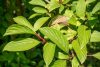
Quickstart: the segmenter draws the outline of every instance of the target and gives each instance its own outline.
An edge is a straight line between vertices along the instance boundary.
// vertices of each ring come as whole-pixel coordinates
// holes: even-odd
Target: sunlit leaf
[[[53,42],[62,50],[63,50],[63,51],[68,53],[69,49],[68,45],[69,47],[68,43],[67,38],[65,38],[63,34],[59,31],[55,29],[47,27],[43,27],[45,28],[41,28],[40,31],[42,33],[46,36]]]
[[[8,28],[5,33],[4,36],[8,35],[21,34],[33,34],[34,32],[29,28],[25,26],[23,26],[16,24],[14,24],[9,27]]]
[[[77,16],[78,16],[82,19],[84,19],[85,15],[86,8],[86,4],[85,0],[78,0],[76,8],[76,12]]]
[[[23,16],[17,16],[17,17],[13,18],[16,23],[20,25],[26,26],[28,27],[34,31],[33,26],[30,24],[30,22],[25,18]],[[35,33],[35,32],[34,33]]]
[[[50,67],[66,67],[67,65],[66,60],[56,60],[52,66]]]
[[[32,10],[37,13],[47,13],[47,10],[45,8],[39,7],[34,7]]]
[[[79,44],[78,41],[79,40],[74,40],[72,43],[73,48],[76,53],[76,54],[78,58],[81,63],[81,64],[86,60],[87,56],[87,51],[85,49],[87,48],[81,49]]]
[[[91,33],[91,29],[90,31],[86,26],[82,25],[78,27],[78,37],[79,43],[81,46],[81,50],[85,45],[86,47],[86,45],[89,41]]]
[[[93,54],[94,57],[100,60],[100,52],[99,52],[95,54]]]
[[[72,67],[79,67],[79,63],[76,57],[75,56],[72,60]]]
[[[35,32],[36,31],[45,23],[46,23],[46,21],[50,18],[48,17],[43,17],[41,18],[40,18],[35,22],[34,27]]]
[[[61,52],[58,52],[58,58],[61,59],[69,59],[69,56],[68,55]]]
[[[49,67],[49,65],[52,61],[54,57],[55,51],[55,49],[56,45],[52,43],[48,42],[50,43],[46,43],[43,48],[43,57],[47,67],[48,65]]]
[[[31,38],[26,38],[24,39],[20,39],[9,42],[4,48],[3,51],[23,51],[28,50],[36,46],[40,43],[39,41]]]
[[[100,10],[100,2],[97,2],[97,3],[94,8],[93,7],[92,13],[94,13]]]
[[[100,42],[100,32],[99,31],[95,31],[91,34],[91,38],[90,41],[93,42]]]
[[[31,0],[29,3],[33,5],[37,5],[45,7],[46,5],[46,3],[42,0]]]
[[[35,14],[33,14],[28,18],[31,19],[39,15],[42,15],[37,13]]]

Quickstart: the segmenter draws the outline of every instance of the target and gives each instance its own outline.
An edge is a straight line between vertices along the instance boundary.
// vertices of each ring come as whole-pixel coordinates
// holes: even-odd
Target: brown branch
[[[37,33],[35,34],[37,38],[41,41],[42,41],[42,44],[45,44],[46,42],[46,40],[38,34]]]

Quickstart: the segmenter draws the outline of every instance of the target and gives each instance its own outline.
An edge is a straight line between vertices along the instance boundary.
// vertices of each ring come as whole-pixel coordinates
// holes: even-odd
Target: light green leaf
[[[58,52],[58,58],[61,59],[69,59],[69,56],[68,55],[61,52]]]
[[[49,19],[49,17],[41,17],[43,18],[39,18],[35,23],[34,26],[34,30],[36,31]]]
[[[28,18],[31,19],[39,15],[42,15],[37,13],[35,14],[33,14]]]
[[[94,8],[93,7],[92,14],[93,14],[98,11],[100,10],[100,2],[97,2],[97,3]]]
[[[64,6],[62,4],[59,9],[59,13],[62,14],[60,13],[64,10]]]
[[[52,66],[50,67],[66,67],[67,65],[66,60],[56,60]]]
[[[63,4],[65,4],[69,2],[71,0],[63,0]]]
[[[62,50],[63,50],[63,51],[68,53],[69,49],[68,45],[69,46],[67,39],[68,38],[65,38],[63,34],[59,31],[55,29],[48,27],[43,27],[45,28],[41,28],[40,31],[42,33],[46,36],[53,42]]]
[[[85,15],[86,8],[86,4],[85,0],[78,0],[76,8],[76,12],[77,16],[78,16],[82,19],[84,19]]]
[[[79,63],[76,57],[75,56],[72,60],[72,67],[79,67]]]
[[[47,13],[47,10],[45,8],[39,7],[34,7],[32,10],[37,13]]]
[[[47,8],[49,11],[50,12],[59,7],[60,7],[60,5],[58,1],[56,0],[51,0],[49,4],[48,3]]]
[[[86,0],[86,4],[92,3],[93,2],[97,0]]]
[[[33,34],[34,32],[29,28],[25,26],[23,26],[16,24],[14,24],[9,27],[8,28],[5,33],[4,36],[8,35],[21,34],[26,34],[24,33],[29,34]]]
[[[48,43],[46,43],[43,48],[43,57],[47,67],[48,65],[49,67],[49,65],[52,61],[54,57],[55,51],[55,49],[56,45],[50,42]]]
[[[100,42],[100,32],[98,31],[94,31],[91,35],[90,43],[91,42]]]
[[[85,45],[86,47],[86,45],[89,41],[91,33],[91,29],[90,31],[86,26],[82,25],[78,27],[78,37],[79,43],[81,47],[81,50]]]
[[[20,25],[26,26],[33,30],[34,31],[33,26],[32,26],[28,20],[22,16],[18,16],[18,17],[13,18],[16,23]],[[34,33],[36,32],[33,32],[33,34]]]
[[[27,38],[23,39],[19,39],[14,41],[9,42],[4,48],[3,51],[23,51],[28,50],[36,46],[40,43],[39,41],[31,38]]]
[[[42,0],[31,0],[29,3],[33,5],[37,5],[45,7],[46,5],[46,3]]]
[[[87,56],[87,54],[86,47],[85,47],[82,49],[81,49],[79,44],[77,40],[74,40],[72,43],[73,48],[78,58],[81,63],[81,64],[86,60]]]
[[[73,15],[73,11],[66,9],[64,15],[69,18],[71,18]]]
[[[96,58],[100,60],[100,52],[97,53],[92,55],[93,56]]]

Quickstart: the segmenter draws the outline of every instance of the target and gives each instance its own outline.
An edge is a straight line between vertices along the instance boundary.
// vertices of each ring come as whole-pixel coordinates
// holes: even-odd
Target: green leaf
[[[100,42],[100,32],[98,31],[94,31],[91,35],[90,43],[91,42]]]
[[[39,15],[42,15],[37,13],[35,14],[33,14],[28,18],[31,19]]]
[[[4,48],[3,51],[23,51],[28,50],[36,46],[40,43],[39,41],[31,38],[26,38],[24,39],[20,39],[9,42]]]
[[[72,17],[73,15],[73,11],[66,9],[64,14],[67,18],[68,16],[68,19]]]
[[[31,0],[29,3],[33,5],[37,5],[45,7],[46,5],[46,3],[42,0]]]
[[[35,23],[34,26],[34,30],[36,31],[49,19],[49,17],[41,17],[43,18],[39,18]]]
[[[92,55],[93,56],[96,58],[100,60],[100,52],[97,53]]]
[[[63,0],[63,4],[67,4],[70,0]]]
[[[59,9],[59,13],[62,14],[60,13],[64,10],[64,6],[62,4]]]
[[[86,4],[85,0],[78,0],[76,8],[76,12],[77,16],[78,16],[82,19],[84,19],[85,15],[86,8]]]
[[[100,10],[100,2],[97,2],[97,3],[94,8],[93,7],[92,14],[93,14],[98,11]]]
[[[68,55],[61,52],[58,52],[58,58],[61,59],[69,59],[69,56]]]
[[[32,10],[37,13],[47,13],[47,10],[45,8],[39,7],[34,7]]]
[[[25,26],[23,26],[16,24],[14,24],[9,27],[8,28],[5,33],[4,36],[17,34],[26,34],[24,33],[29,34],[33,34],[34,32],[29,28]]]
[[[81,64],[86,60],[87,56],[87,54],[86,47],[85,47],[82,49],[81,49],[79,44],[77,40],[74,40],[72,43],[73,48],[78,58],[81,63]]]
[[[79,63],[76,57],[75,56],[72,60],[72,67],[79,67]]]
[[[55,29],[48,27],[43,27],[45,28],[41,28],[40,31],[42,33],[46,36],[53,42],[62,50],[63,50],[63,51],[68,53],[69,49],[68,45],[69,46],[67,39],[68,38],[65,38],[63,34],[59,31]]]
[[[18,16],[18,17],[13,18],[16,23],[20,25],[26,26],[33,30],[34,31],[33,26],[32,26],[28,20],[22,16]],[[33,34],[34,33],[36,32],[33,32]]]
[[[93,2],[97,0],[86,0],[86,4],[92,3]]]
[[[78,37],[79,43],[81,47],[81,50],[85,45],[86,47],[86,45],[89,41],[91,33],[91,29],[90,31],[86,26],[82,25],[78,27]]]
[[[67,60],[56,60],[52,66],[50,67],[66,67],[67,66],[66,61]]]
[[[56,45],[50,42],[48,43],[46,43],[43,48],[43,57],[47,67],[48,66],[49,66],[53,59],[54,58],[55,50]]]
[[[56,0],[51,0],[49,4],[48,3],[47,8],[49,11],[50,12],[59,7],[60,7],[60,5],[58,1]]]

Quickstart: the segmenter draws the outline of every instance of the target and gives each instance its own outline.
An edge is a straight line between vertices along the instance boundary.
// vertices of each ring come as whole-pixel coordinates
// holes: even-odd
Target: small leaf
[[[28,50],[36,46],[40,43],[39,41],[31,38],[27,38],[23,39],[19,39],[14,41],[9,42],[4,48],[3,51],[23,51]]]
[[[35,14],[33,14],[28,18],[31,19],[39,15],[42,15],[37,13]]]
[[[85,15],[86,8],[86,4],[85,0],[78,0],[76,8],[76,12],[77,16],[78,16],[82,19],[84,19]]]
[[[50,67],[66,67],[67,65],[66,60],[56,60],[52,66]]]
[[[72,67],[79,67],[79,63],[76,57],[75,56],[72,60]]]
[[[58,58],[61,59],[69,59],[69,56],[68,55],[61,52],[58,52]]]
[[[87,54],[86,47],[85,47],[82,49],[81,49],[79,44],[77,40],[74,40],[72,43],[73,48],[78,58],[81,63],[81,64],[86,60],[87,56]]]
[[[33,5],[37,5],[45,7],[46,5],[46,3],[42,0],[31,0],[29,3]]]
[[[97,53],[92,55],[93,56],[96,58],[100,60],[100,52]]]
[[[46,43],[43,48],[43,57],[47,67],[48,66],[49,66],[53,59],[54,58],[55,50],[56,45],[50,42],[48,43]]]
[[[40,31],[42,33],[46,36],[53,42],[62,50],[63,50],[63,51],[68,53],[69,49],[69,44],[67,40],[67,38],[65,38],[63,34],[59,31],[55,29],[47,27],[43,27],[45,28],[41,28]]]
[[[21,34],[26,34],[24,33],[29,34],[33,34],[34,32],[29,28],[25,26],[23,26],[16,24],[11,25],[8,29],[7,29],[5,34],[4,35],[4,36],[8,35]]]
[[[18,17],[13,18],[16,23],[20,25],[27,26],[28,27],[34,31],[34,30],[32,26],[28,20],[22,16],[18,16]],[[36,32],[34,32],[34,33],[35,33]]]
[[[100,32],[98,31],[94,31],[91,36],[90,42],[100,42]]]
[[[62,14],[60,13],[64,10],[64,6],[62,4],[59,9],[59,13]]]
[[[37,13],[47,13],[47,10],[45,8],[39,7],[34,7],[32,10]]]
[[[86,45],[89,41],[91,33],[91,29],[90,31],[86,26],[82,25],[78,27],[78,37],[79,43],[81,46],[81,50],[85,45],[86,47]]]
[[[94,8],[93,7],[92,14],[93,14],[98,11],[100,10],[100,2],[97,2],[97,3]]]
[[[49,17],[41,17],[43,18],[39,18],[35,23],[34,26],[34,30],[36,31],[49,19]]]
[[[60,5],[58,1],[56,0],[51,0],[49,4],[48,3],[47,8],[49,11],[50,12],[59,7],[60,7]]]

